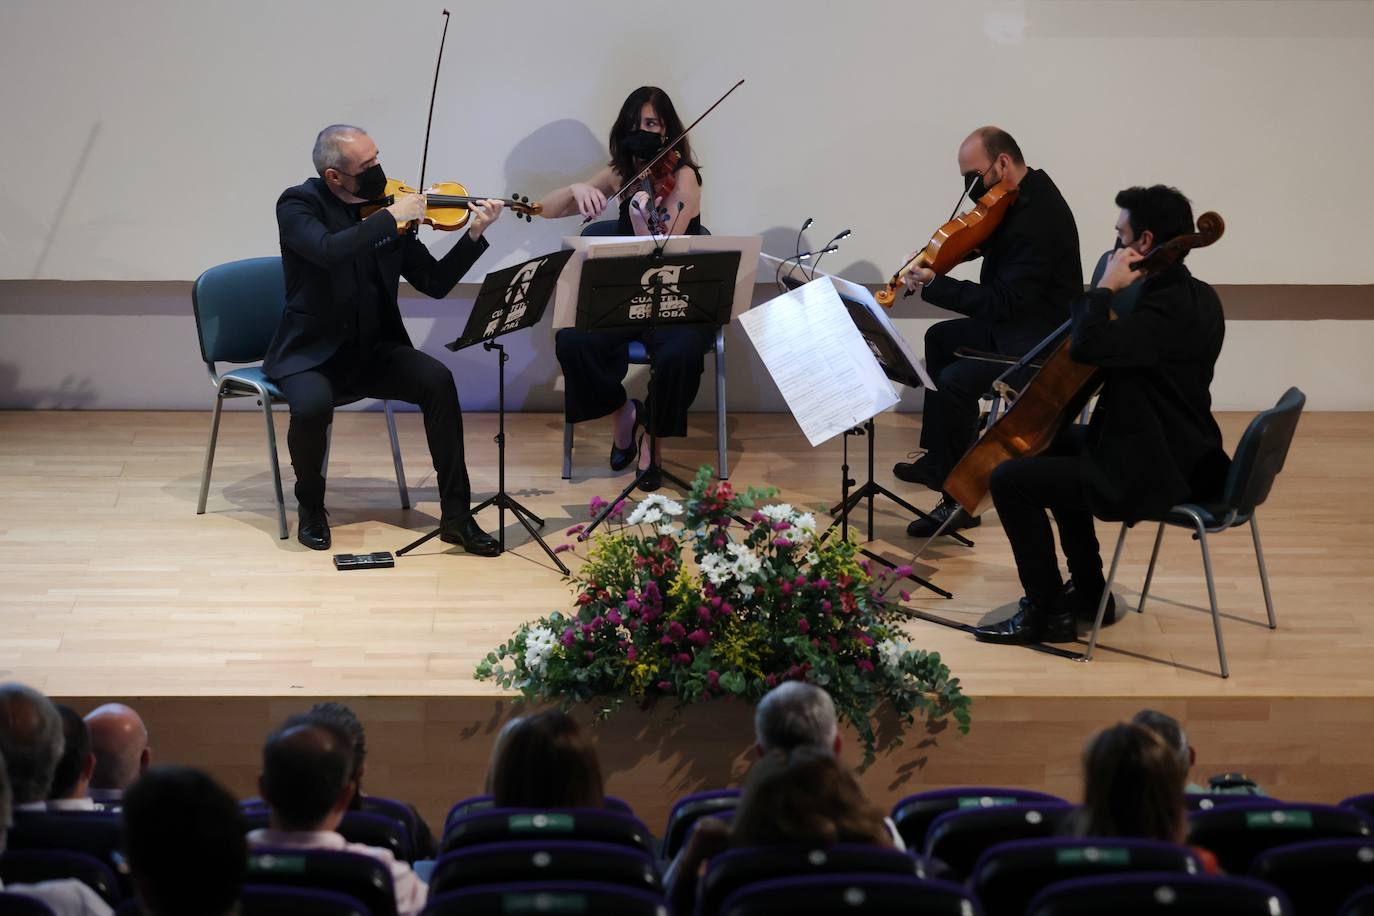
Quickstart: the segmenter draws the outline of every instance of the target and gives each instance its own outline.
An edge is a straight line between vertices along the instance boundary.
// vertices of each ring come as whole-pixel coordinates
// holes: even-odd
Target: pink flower
[[[581,631],[584,637],[590,636],[593,628],[591,624],[585,623],[581,625]]]
[[[590,626],[594,629],[600,629],[604,624],[606,619],[599,615],[598,615],[590,622]]]
[[[721,615],[728,616],[733,613],[733,606],[727,602],[720,605],[719,612]]]
[[[780,590],[784,596],[790,596],[793,590],[791,582],[783,581],[780,586]]]
[[[859,669],[866,672],[870,672],[874,671],[874,666],[872,662],[866,659],[860,659],[855,663]]]
[[[697,609],[699,619],[704,623],[709,623],[711,620],[711,615],[709,610],[706,606],[702,606]]]
[[[719,674],[715,669],[707,671],[707,678],[709,687],[713,689],[718,689],[719,685]]]
[[[627,650],[626,655],[628,661],[633,662],[637,660],[637,651],[634,646],[630,646]]]
[[[901,601],[909,601],[911,596],[909,592],[905,590],[900,590],[898,594]]]
[[[626,628],[632,632],[636,631],[640,625],[640,621],[631,617],[625,623]]]
[[[776,674],[771,673],[766,676],[765,681],[766,685],[770,688],[777,686],[779,680]]]
[[[623,515],[625,507],[625,500],[621,498],[615,505],[609,514],[608,518],[617,518]]]
[[[690,664],[692,660],[691,655],[685,652],[676,654],[672,659],[675,664],[683,666]]]
[[[674,639],[681,639],[686,633],[685,629],[681,623],[677,621],[671,621],[666,628],[667,635]]]
[[[614,627],[620,626],[622,622],[622,618],[618,611],[613,608],[606,613],[606,620]]]
[[[871,648],[875,645],[875,641],[871,637],[866,634],[858,634],[857,639],[864,645],[869,648]]]
[[[828,589],[831,584],[829,580],[822,577],[812,582],[812,586],[818,589]]]
[[[715,608],[720,608],[722,604],[722,599],[718,596],[711,598],[710,605]]]
[[[587,527],[583,524],[579,524],[571,527],[565,532],[565,536],[574,536],[581,533]]]
[[[594,600],[593,596],[590,593],[584,592],[577,596],[576,602],[580,605],[586,605],[590,603]]]
[[[593,496],[588,507],[588,515],[593,518],[605,508],[608,504],[603,498],[599,496]]]
[[[780,521],[775,523],[771,526],[771,530],[776,531],[784,531],[788,530],[792,527],[790,523]]]
[[[892,575],[896,578],[904,578],[910,575],[914,571],[911,565],[901,565],[892,571]]]
[[[810,629],[810,622],[805,618],[800,618],[798,621],[798,628],[801,633],[804,634],[808,633]]]
[[[570,648],[576,643],[576,637],[574,631],[571,627],[565,628],[565,630],[560,639],[561,644],[566,647]]]
[[[798,574],[795,578],[793,584],[798,587],[803,587],[806,583],[806,579],[804,575]]]
[[[755,523],[761,523],[766,521],[767,517],[761,511],[755,510],[751,516],[751,520]]]
[[[673,686],[672,682],[665,680],[657,682],[656,686],[661,692],[669,693],[673,691]]]
[[[789,549],[793,546],[791,541],[784,538],[777,538],[772,542],[775,547],[782,549]]]
[[[710,642],[710,636],[703,629],[696,629],[687,636],[688,641],[699,646],[704,646]]]
[[[574,545],[570,543],[564,543],[556,546],[554,549],[555,554],[566,552],[574,549]]]
[[[822,600],[821,605],[822,609],[827,613],[831,612],[833,605],[829,600]]]

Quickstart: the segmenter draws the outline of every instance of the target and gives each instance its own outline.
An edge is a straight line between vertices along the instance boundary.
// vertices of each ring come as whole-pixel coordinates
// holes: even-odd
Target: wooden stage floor
[[[525,619],[569,606],[570,592],[560,574],[508,515],[510,554],[494,559],[472,558],[435,540],[388,570],[336,573],[329,557],[296,544],[282,413],[278,425],[293,538],[277,540],[260,415],[233,411],[224,420],[207,515],[194,514],[209,414],[186,412],[4,412],[0,414],[0,680],[20,679],[60,698],[134,697],[186,704],[189,698],[260,698],[241,741],[251,750],[262,738],[257,726],[310,696],[364,698],[378,717],[385,697],[412,704],[395,719],[425,718],[426,698],[472,701],[486,718],[503,715],[499,691],[472,679],[475,663]],[[1213,552],[1232,677],[1220,679],[1197,544],[1179,530],[1168,531],[1148,609],[1106,630],[1095,662],[1084,664],[1023,648],[984,646],[959,630],[913,621],[911,641],[941,653],[976,701],[973,744],[997,749],[992,721],[1027,744],[999,770],[969,769],[966,752],[952,752],[950,781],[987,777],[1069,790],[1082,738],[1098,725],[1150,701],[1211,725],[1218,741],[1203,756],[1217,768],[1241,765],[1328,801],[1365,772],[1365,789],[1374,789],[1368,721],[1374,713],[1374,470],[1370,461],[1374,414],[1309,413],[1302,419],[1288,463],[1260,517],[1280,628],[1268,630],[1248,532],[1239,530],[1214,539]],[[342,413],[335,419],[329,500],[336,552],[396,550],[435,521],[436,493],[418,413],[397,416],[415,509],[400,511],[381,414]],[[604,422],[580,425],[574,481],[560,480],[561,416],[531,413],[509,417],[508,488],[548,521],[547,537],[557,545],[594,496],[609,497],[628,481],[605,467],[609,428]],[[840,442],[812,450],[786,415],[732,415],[728,424],[732,482],[776,486],[791,503],[822,509],[838,496]],[[917,569],[955,594],[948,601],[916,588],[912,606],[971,624],[1003,616],[1020,593],[1009,548],[994,516],[970,533],[977,548],[939,544]],[[915,446],[920,416],[885,415],[878,424],[877,479],[921,506],[933,505],[933,494],[893,481],[889,468]],[[496,486],[495,415],[466,416],[466,441],[475,499]],[[684,476],[715,456],[711,414],[694,414],[691,438],[670,450],[667,463]],[[1129,538],[1116,593],[1130,602],[1138,597],[1153,531],[1140,529]],[[902,563],[915,547],[903,530],[908,518],[879,504],[875,548]],[[1219,417],[1230,448],[1249,415]],[[1099,534],[1109,553],[1116,526],[1101,525]],[[231,782],[249,779],[250,752]],[[852,450],[851,463],[863,478],[863,454]]]

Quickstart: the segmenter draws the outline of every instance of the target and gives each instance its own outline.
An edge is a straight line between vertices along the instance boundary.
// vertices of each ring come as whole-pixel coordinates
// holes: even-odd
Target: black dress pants
[[[290,406],[288,448],[296,477],[295,494],[301,507],[323,506],[326,484],[324,472],[327,433],[335,405],[366,397],[415,403],[422,409],[427,440],[437,477],[443,519],[448,520],[470,514],[470,487],[464,456],[461,410],[452,372],[436,358],[405,345],[383,345],[373,350],[371,358],[363,362],[336,357],[322,366],[276,380]]]
[[[991,494],[1001,523],[1011,545],[1025,596],[1040,609],[1050,612],[1063,585],[1048,513],[1053,514],[1068,569],[1079,595],[1099,596],[1104,585],[1099,544],[1085,492],[1081,456],[1085,426],[1072,426],[1059,436],[1049,450],[1041,455],[1009,461],[996,468],[991,477]]]
[[[605,416],[620,408],[628,398],[622,382],[629,368],[628,347],[633,340],[644,341],[652,362],[651,382],[645,404],[647,431],[654,437],[684,437],[687,433],[687,413],[700,388],[705,352],[715,338],[715,328],[694,326],[664,326],[648,332],[634,329],[591,331],[562,328],[555,335],[556,351],[565,379],[565,415],[567,422],[576,423]]]
[[[966,452],[976,437],[979,415],[979,401],[996,379],[1006,370],[1007,366],[956,357],[955,352],[960,346],[997,353],[990,324],[973,318],[962,318],[938,322],[929,328],[925,336],[925,357],[927,369],[936,386],[936,391],[925,391],[924,398],[920,443],[934,472],[943,480]]]

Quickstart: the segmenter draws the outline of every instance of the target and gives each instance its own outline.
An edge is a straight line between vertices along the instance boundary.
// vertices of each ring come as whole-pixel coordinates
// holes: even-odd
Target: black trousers
[[[620,408],[628,398],[622,382],[629,368],[628,348],[631,341],[644,341],[652,362],[651,383],[645,403],[647,431],[654,437],[684,437],[687,433],[687,413],[699,390],[706,349],[714,342],[715,328],[692,326],[664,326],[649,332],[635,330],[586,332],[567,327],[556,331],[556,351],[565,379],[565,416],[568,422],[577,423],[605,416]]]
[[[381,345],[366,362],[336,356],[322,366],[276,380],[290,406],[288,448],[296,477],[295,494],[301,507],[323,506],[326,484],[324,470],[327,431],[336,405],[366,397],[403,401],[419,405],[423,413],[426,435],[438,482],[443,519],[465,517],[470,511],[470,487],[464,456],[461,409],[452,372],[437,359],[406,345]]]
[[[1049,514],[1053,514],[1070,575],[1080,595],[1098,596],[1104,584],[1099,544],[1085,493],[1081,459],[1085,426],[1072,426],[1059,436],[1047,452],[1039,456],[1008,461],[997,468],[991,476],[991,493],[1001,524],[1011,544],[1025,596],[1040,609],[1049,611],[1063,586]]]

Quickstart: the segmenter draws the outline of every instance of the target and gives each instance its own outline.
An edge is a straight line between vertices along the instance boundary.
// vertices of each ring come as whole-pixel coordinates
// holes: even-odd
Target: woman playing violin
[[[556,333],[556,351],[566,381],[565,416],[572,423],[613,415],[614,437],[609,463],[613,470],[622,470],[637,459],[640,470],[650,469],[641,486],[648,491],[659,487],[659,439],[686,436],[687,412],[699,388],[705,352],[714,336],[711,329],[667,326],[654,329],[651,335],[640,331],[580,331],[566,327]],[[589,220],[603,214],[610,197],[659,153],[669,138],[680,136],[684,127],[669,97],[659,88],[645,86],[627,96],[609,134],[610,161],[587,182],[579,182],[552,192],[541,202],[543,215],[550,218],[580,214]],[[665,156],[640,187],[621,194],[617,220],[591,224],[584,235],[625,235],[702,234],[700,215],[700,171],[685,137]],[[643,340],[654,362],[652,386],[644,403],[628,397],[622,382],[628,370],[628,346],[632,340]]]

